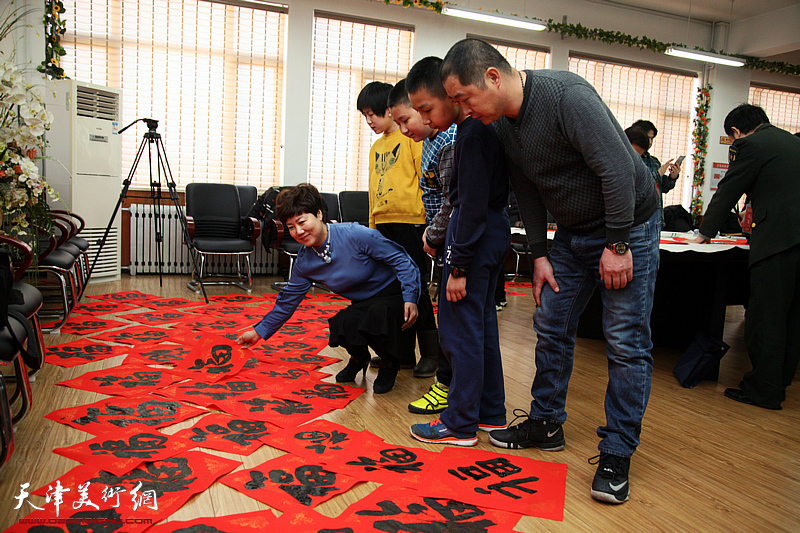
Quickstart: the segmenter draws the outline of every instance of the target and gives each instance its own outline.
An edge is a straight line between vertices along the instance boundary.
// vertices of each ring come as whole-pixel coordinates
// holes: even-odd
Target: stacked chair
[[[29,413],[32,403],[31,379],[44,363],[44,344],[38,314],[43,302],[42,294],[34,287],[21,281],[33,260],[33,252],[26,243],[0,234],[0,245],[15,258],[13,265],[13,281],[9,279],[11,283],[2,287],[8,308],[6,317],[7,323],[0,324],[0,365],[13,365],[13,374],[3,374],[0,380],[0,436],[2,446],[0,450],[0,467],[7,463],[14,449],[14,427]],[[14,392],[8,395],[8,385],[14,383]]]

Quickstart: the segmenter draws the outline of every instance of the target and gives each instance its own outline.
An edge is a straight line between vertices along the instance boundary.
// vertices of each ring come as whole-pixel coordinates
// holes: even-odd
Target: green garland
[[[694,149],[692,157],[694,163],[692,195],[690,208],[690,212],[696,225],[703,211],[702,189],[705,179],[705,160],[707,152],[709,131],[708,124],[708,113],[710,106],[712,85],[698,88],[696,114],[694,121],[694,128],[692,134]]]
[[[45,38],[45,59],[37,68],[38,71],[43,73],[54,79],[63,79],[66,77],[63,69],[59,64],[59,58],[67,53],[60,44],[61,36],[65,34],[66,30],[66,24],[61,18],[61,14],[65,11],[63,3],[59,0],[44,0],[44,14],[43,19]]]
[[[668,48],[672,46],[685,47],[679,43],[665,43],[645,37],[636,37],[617,31],[611,31],[598,28],[588,28],[578,24],[555,23],[552,18],[545,22],[548,32],[554,32],[566,36],[570,36],[580,39],[596,40],[609,44],[621,44],[629,47],[652,51],[658,53],[665,53]],[[760,70],[789,75],[800,76],[800,66],[784,62],[763,60],[755,57],[738,54],[727,54],[745,60],[745,67],[755,70]],[[694,50],[715,53],[720,53],[712,49],[706,50],[696,46]]]
[[[434,11],[439,14],[441,14],[444,6],[447,2],[440,0],[381,0],[384,4],[389,5],[393,4],[400,5],[405,8],[410,7],[419,7]]]
[[[551,19],[545,21],[531,17],[521,16],[521,17],[545,24],[548,32],[582,39],[598,41],[608,44],[620,44],[641,50],[648,50],[658,53],[665,53],[670,46],[686,47],[678,43],[664,43],[652,38],[634,36],[617,31],[606,30],[599,28],[589,28],[579,24],[558,23]],[[796,65],[778,61],[767,61],[755,57],[737,54],[727,54],[745,60],[745,68],[789,75],[800,76],[800,65]],[[445,5],[449,3],[445,0],[378,0],[387,5],[401,5],[405,7],[422,7],[441,14]],[[708,50],[695,46],[695,50],[715,53],[719,53],[712,49]],[[497,9],[485,11],[501,13]]]

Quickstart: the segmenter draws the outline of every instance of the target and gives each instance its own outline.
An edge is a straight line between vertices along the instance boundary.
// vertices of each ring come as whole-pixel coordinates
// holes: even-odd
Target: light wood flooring
[[[520,450],[507,453],[567,464],[566,500],[563,523],[524,516],[514,529],[520,532],[669,531],[733,532],[800,531],[800,387],[790,387],[783,411],[769,411],[723,398],[723,389],[736,385],[749,364],[743,341],[743,308],[728,307],[725,340],[732,347],[723,360],[719,382],[704,382],[694,389],[683,389],[671,373],[680,351],[656,348],[652,391],[639,447],[631,462],[631,501],[619,506],[604,505],[590,498],[590,485],[595,469],[586,460],[597,453],[596,427],[604,423],[603,400],[607,377],[604,342],[578,339],[567,407],[569,416],[565,426],[567,446],[562,452]],[[98,401],[103,395],[53,385],[88,371],[119,364],[121,357],[68,369],[46,364],[33,385],[34,409],[18,427],[14,457],[0,472],[0,532],[32,510],[27,504],[19,511],[13,510],[22,483],[31,483],[31,489],[44,485],[77,464],[50,451],[89,439],[91,435],[42,418],[55,409]],[[355,430],[367,429],[390,442],[437,449],[410,439],[409,424],[427,421],[428,417],[408,413],[406,405],[426,391],[433,380],[412,378],[410,371],[402,371],[393,392],[375,397],[371,391],[375,370],[367,372],[366,392],[346,408],[324,416]],[[512,296],[499,318],[509,419],[514,408],[529,409],[535,339],[530,322],[535,305],[527,289],[525,296]],[[265,509],[261,503],[218,483],[192,499],[171,517],[174,521]],[[185,276],[165,276],[161,288],[157,276],[123,276],[122,281],[90,284],[87,294],[136,290],[161,296],[195,298],[185,287]],[[317,507],[319,512],[333,517],[378,486],[367,482]],[[265,445],[248,457],[204,450],[242,461],[247,469],[283,453]],[[274,293],[269,284],[275,278],[258,277],[253,294]],[[71,335],[46,335],[46,344],[58,344],[77,339]],[[346,359],[344,350],[326,347],[321,354]],[[491,449],[486,433],[480,434],[478,448]],[[209,294],[231,293],[237,289],[209,287]],[[192,420],[164,430],[170,434],[192,424]],[[326,369],[334,373],[345,363],[338,363]],[[359,376],[355,386],[366,386]]]

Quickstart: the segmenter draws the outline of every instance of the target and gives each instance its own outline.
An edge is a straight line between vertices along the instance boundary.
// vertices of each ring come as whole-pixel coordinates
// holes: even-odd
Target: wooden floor
[[[549,531],[694,531],[711,532],[800,531],[800,390],[797,386],[790,388],[782,411],[769,411],[724,399],[723,388],[736,386],[749,363],[743,344],[743,309],[729,306],[725,340],[732,348],[723,360],[719,382],[704,382],[694,389],[683,389],[671,373],[680,352],[656,348],[653,385],[639,448],[631,463],[631,501],[619,506],[600,504],[589,496],[594,468],[586,460],[597,453],[596,427],[604,423],[603,400],[607,377],[603,342],[579,339],[567,405],[566,450],[553,453],[525,449],[509,453],[568,465],[564,522],[525,517],[515,527],[518,532]],[[16,430],[17,445],[12,461],[0,471],[0,532],[31,511],[27,504],[15,511],[21,483],[30,483],[31,489],[44,485],[77,464],[52,452],[52,448],[67,446],[92,438],[88,434],[43,418],[47,413],[60,408],[93,402],[105,396],[53,384],[105,366],[116,366],[122,357],[67,369],[47,364],[33,385],[34,408]],[[355,430],[367,429],[390,442],[437,448],[410,440],[408,425],[430,419],[407,411],[406,405],[426,391],[432,380],[412,378],[410,371],[402,372],[392,393],[374,397],[370,387],[376,371],[367,372],[367,392],[344,409],[324,416]],[[533,299],[529,295],[509,297],[509,304],[499,315],[501,342],[506,379],[507,408],[510,419],[514,408],[529,409],[535,339],[531,326]],[[217,482],[174,514],[173,520],[256,511],[266,506]],[[124,276],[120,282],[91,284],[86,294],[136,290],[161,296],[193,298],[182,276],[166,276],[161,288],[157,276]],[[316,510],[333,517],[378,486],[367,482],[319,506]],[[265,445],[249,457],[206,451],[243,461],[247,469],[283,453]],[[270,293],[271,278],[258,277],[253,294]],[[78,338],[71,335],[47,335],[46,344],[58,344]],[[322,354],[346,359],[343,350],[326,347]],[[192,420],[165,430],[169,433],[191,426]],[[491,449],[484,432],[477,447]],[[231,289],[209,288],[209,294],[230,293]],[[344,365],[339,362],[326,369],[335,373]],[[359,376],[356,386],[365,386]]]

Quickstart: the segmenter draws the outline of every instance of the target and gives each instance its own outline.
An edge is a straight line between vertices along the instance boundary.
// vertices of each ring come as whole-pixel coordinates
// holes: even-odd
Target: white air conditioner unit
[[[116,206],[122,187],[121,142],[118,134],[121,108],[121,91],[74,80],[54,80],[47,83],[46,107],[53,115],[52,125],[46,136],[48,143],[43,164],[44,176],[60,196],[60,201],[50,206],[55,209],[66,209],[80,215],[87,223],[81,235],[91,243],[90,261],[94,262],[97,250]],[[121,214],[117,213],[92,274],[92,281],[107,281],[120,278],[120,262]]]

